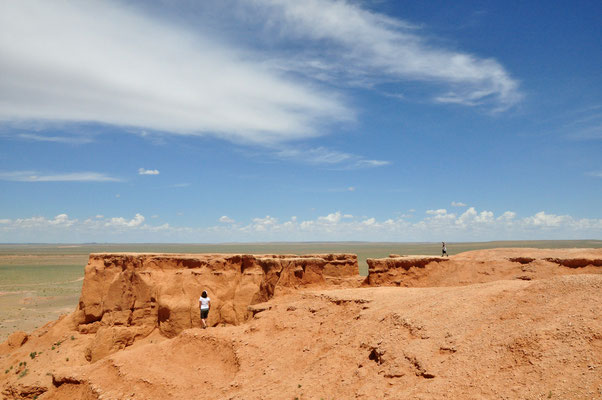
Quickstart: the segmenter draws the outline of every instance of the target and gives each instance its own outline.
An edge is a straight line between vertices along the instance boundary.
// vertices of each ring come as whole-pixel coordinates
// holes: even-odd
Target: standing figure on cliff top
[[[204,329],[208,328],[207,327],[206,319],[208,318],[208,314],[210,309],[210,299],[208,296],[206,291],[203,291],[199,300],[200,316],[203,328]]]
[[[447,252],[446,243],[444,242],[442,242],[442,257],[448,255]]]

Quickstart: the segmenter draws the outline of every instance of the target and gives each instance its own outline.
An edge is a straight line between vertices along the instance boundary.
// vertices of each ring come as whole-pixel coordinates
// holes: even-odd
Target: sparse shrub
[[[37,352],[31,352],[29,355],[32,360],[35,359],[36,355],[37,357]]]
[[[69,360],[69,358],[66,358],[67,363]]]
[[[55,350],[55,346],[53,345],[51,348],[51,350]]]
[[[6,369],[5,372],[5,374],[8,374],[10,370],[11,369]]]
[[[25,377],[28,373],[29,370],[27,368],[23,370],[19,375],[19,379]]]
[[[71,340],[75,340],[75,337],[73,336],[71,336]]]

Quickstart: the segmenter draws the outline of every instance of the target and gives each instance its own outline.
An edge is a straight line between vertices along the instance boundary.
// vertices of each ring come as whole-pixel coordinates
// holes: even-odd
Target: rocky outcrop
[[[4,354],[9,353],[14,350],[19,348],[25,344],[29,338],[27,333],[21,331],[17,331],[12,334],[8,337],[6,341],[0,343],[0,355]]]
[[[87,351],[86,358],[92,362],[132,344],[138,339],[147,336],[157,328],[163,336],[174,337],[185,329],[200,325],[198,299],[203,290],[207,291],[212,303],[208,321],[209,325],[227,324],[238,325],[254,314],[247,306],[268,301],[278,291],[314,285],[324,286],[331,279],[338,280],[358,275],[357,257],[351,254],[293,255],[198,254],[192,255],[158,254],[91,254],[85,270],[84,282],[78,308],[74,315],[74,326],[80,333],[97,335],[93,345]]]
[[[400,256],[392,254],[387,258],[368,259],[369,275],[363,282],[363,286],[394,286],[417,287],[440,286],[459,286],[477,283],[483,283],[498,280],[518,279],[523,280],[544,279],[559,275],[584,274],[602,274],[602,250],[598,249],[512,249],[506,248],[466,252],[448,257],[420,256]]]
[[[448,261],[448,258],[429,256],[403,256],[392,254],[387,258],[376,259],[368,258],[367,262],[369,269],[369,274],[363,284],[371,286],[393,284],[400,285],[402,278],[412,268],[422,268],[431,263],[436,263]]]

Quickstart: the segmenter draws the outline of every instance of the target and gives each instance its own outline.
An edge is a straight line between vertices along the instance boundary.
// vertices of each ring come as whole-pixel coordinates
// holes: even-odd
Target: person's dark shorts
[[[201,309],[200,311],[200,315],[201,319],[207,319],[209,311],[209,309]]]

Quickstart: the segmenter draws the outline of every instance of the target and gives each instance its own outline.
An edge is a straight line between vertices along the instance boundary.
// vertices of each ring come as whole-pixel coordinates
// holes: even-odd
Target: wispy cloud
[[[0,121],[35,120],[90,121],[174,133],[195,135],[210,134],[226,139],[247,142],[270,142],[320,135],[323,124],[351,120],[354,114],[335,93],[300,83],[282,76],[281,72],[268,69],[247,50],[221,42],[218,34],[177,28],[172,22],[112,1],[89,1],[82,3],[60,0],[50,3],[43,0],[24,0],[0,3],[0,23],[3,33],[0,37],[0,57],[3,61],[0,89]]]
[[[0,172],[0,180],[8,181],[27,182],[118,182],[123,181],[119,178],[113,177],[102,173],[94,172],[76,172],[56,174],[52,174],[35,171],[11,171],[9,172]]]
[[[57,143],[74,144],[74,145],[81,144],[85,144],[93,142],[91,138],[83,136],[48,136],[35,134],[23,133],[17,135],[18,138],[26,140],[42,142],[50,142]]]
[[[321,146],[312,148],[296,147],[284,147],[275,152],[275,156],[280,159],[287,160],[291,160],[308,164],[327,166],[339,169],[358,169],[379,167],[389,165],[390,161],[380,160],[370,160],[358,155],[330,149]]]
[[[361,159],[356,162],[356,166],[360,168],[365,167],[377,167],[389,165],[392,163],[390,161],[382,160],[375,160]]]
[[[462,202],[460,202],[452,201],[451,204],[452,207],[465,207],[468,205]]]
[[[383,82],[422,82],[425,89],[440,88],[431,97],[437,102],[471,105],[489,105],[495,109],[504,109],[518,102],[522,96],[515,80],[498,61],[435,45],[427,39],[428,35],[411,23],[368,10],[359,3],[339,0],[259,0],[240,2],[177,2],[170,18],[139,8],[152,7],[142,3],[135,5],[95,0],[83,3],[68,1],[21,0],[0,2],[0,24],[4,34],[0,36],[0,57],[3,61],[0,83],[0,121],[36,121],[97,122],[157,132],[192,135],[212,135],[239,143],[273,143],[325,135],[329,127],[354,121],[356,112],[334,87],[360,85],[367,87]],[[235,21],[250,39],[227,40],[218,26],[233,26]],[[22,139],[82,143],[88,140],[24,133]],[[204,29],[206,15],[217,16],[229,22]],[[195,24],[180,24],[175,15],[196,15]],[[210,7],[220,7],[221,13],[204,13]],[[364,160],[359,165],[381,163],[377,160]],[[271,45],[262,47],[256,44],[265,41]],[[290,53],[291,46],[296,49],[296,56]]]
[[[331,150],[324,147],[317,147],[315,148],[302,149],[300,148],[285,148],[276,152],[276,157],[283,159],[291,159],[305,162],[311,164],[328,164],[330,165],[343,163],[355,157],[350,154],[334,150]]]
[[[580,140],[597,140],[602,139],[602,123],[597,123],[571,130],[571,132],[569,135],[570,138]]]
[[[601,111],[602,105],[598,104],[595,104],[584,108],[573,110],[569,113],[570,120],[563,125],[563,131],[567,132],[567,137],[576,140],[597,140],[602,139],[602,113]]]
[[[229,217],[224,215],[219,218],[219,222],[224,223],[234,223],[235,221],[235,220]]]
[[[157,170],[156,169],[152,170],[148,169],[140,168],[138,170],[138,174],[141,175],[157,175],[161,173]]]
[[[347,79],[371,82],[382,80],[411,80],[427,82],[446,87],[444,93],[434,97],[435,102],[456,103],[470,106],[488,104],[499,110],[506,109],[519,101],[522,96],[518,88],[518,83],[496,60],[440,47],[430,43],[414,24],[367,10],[356,3],[333,0],[309,0],[301,2],[294,0],[256,0],[250,4],[263,6],[272,26],[276,27],[281,35],[311,41],[320,45],[321,54],[325,52],[324,41],[330,45],[327,49],[331,57],[315,59],[316,52],[306,52],[314,58],[307,57],[303,64],[299,58],[282,62],[282,66],[312,73],[330,80],[344,74]]]

